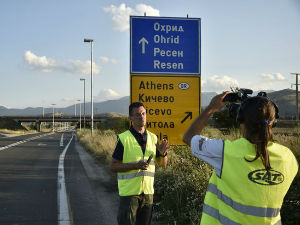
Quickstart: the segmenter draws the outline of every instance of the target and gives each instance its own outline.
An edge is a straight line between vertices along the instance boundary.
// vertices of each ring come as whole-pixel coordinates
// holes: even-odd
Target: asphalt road
[[[36,134],[26,135],[11,137],[0,137],[0,225],[7,225],[26,225],[70,224],[81,225],[105,224],[112,225],[117,224],[116,219],[118,200],[116,189],[112,187],[107,170],[96,164],[92,157],[78,144],[75,136],[70,143],[73,132],[69,131],[60,133]],[[66,189],[66,200],[58,199],[60,191],[58,183],[58,168],[60,156],[66,148],[66,154],[64,158],[64,170]],[[59,205],[66,204],[70,216],[68,221],[59,221],[59,214],[62,213]]]

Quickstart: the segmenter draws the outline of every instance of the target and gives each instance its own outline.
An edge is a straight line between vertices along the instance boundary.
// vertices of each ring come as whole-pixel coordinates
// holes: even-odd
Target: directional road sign
[[[130,16],[130,74],[148,74],[199,75],[201,74],[200,61],[200,51],[201,23],[200,18],[179,18]]]
[[[147,114],[147,123],[145,127],[157,135],[159,140],[161,140],[165,137],[167,137],[171,145],[183,145],[182,138],[185,132],[188,128],[193,120],[200,114],[200,76],[175,76],[162,75],[158,76],[152,75],[131,75],[131,103],[137,101],[141,102],[145,105]]]

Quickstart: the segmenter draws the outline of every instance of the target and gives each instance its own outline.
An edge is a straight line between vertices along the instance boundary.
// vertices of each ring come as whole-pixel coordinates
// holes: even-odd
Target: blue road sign
[[[200,18],[176,18],[162,17],[130,16],[130,74],[172,74],[199,75],[201,74],[200,61],[201,22]]]

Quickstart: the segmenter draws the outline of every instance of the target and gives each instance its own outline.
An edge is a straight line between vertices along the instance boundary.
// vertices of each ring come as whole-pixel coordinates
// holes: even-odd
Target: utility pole
[[[294,84],[292,84],[292,86],[295,85],[296,87],[296,115],[297,125],[299,128],[299,100],[298,93],[299,95],[298,90],[299,83],[298,81],[298,77],[300,74],[300,73],[291,73],[291,74],[296,76],[296,83]]]

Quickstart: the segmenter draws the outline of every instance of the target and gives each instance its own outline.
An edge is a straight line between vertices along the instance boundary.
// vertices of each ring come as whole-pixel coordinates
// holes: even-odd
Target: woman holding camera
[[[266,97],[258,96],[248,98],[242,102],[237,117],[243,137],[233,141],[217,139],[210,139],[200,135],[207,121],[213,113],[222,109],[227,102],[223,101],[224,97],[231,92],[224,92],[212,99],[209,105],[191,125],[184,135],[183,140],[186,144],[190,145],[192,151],[195,156],[205,161],[214,167],[214,171],[209,181],[203,207],[201,223],[206,225],[227,224],[247,224],[251,225],[256,224],[274,224],[278,225],[281,224],[280,210],[284,197],[288,190],[298,170],[298,164],[292,152],[286,147],[273,142],[272,125],[274,125],[278,111],[276,105]]]

